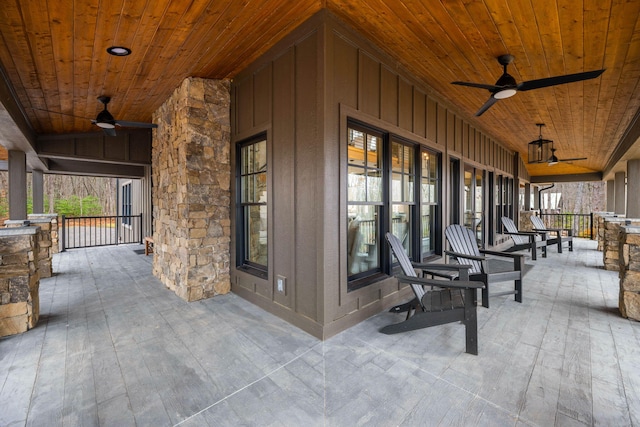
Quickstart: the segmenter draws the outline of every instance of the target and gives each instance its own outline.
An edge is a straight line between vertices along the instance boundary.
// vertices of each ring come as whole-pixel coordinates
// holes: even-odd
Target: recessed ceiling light
[[[108,48],[107,47],[107,52],[112,55],[117,56],[127,56],[131,53],[131,49],[125,47],[119,46],[112,46]]]

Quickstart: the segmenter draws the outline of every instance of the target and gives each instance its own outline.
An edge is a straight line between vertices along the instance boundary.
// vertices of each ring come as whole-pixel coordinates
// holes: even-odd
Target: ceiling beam
[[[8,150],[15,150],[24,152],[26,155],[27,166],[33,170],[47,170],[47,163],[38,157],[35,148],[36,134],[27,119],[23,109],[17,101],[17,97],[4,69],[0,63],[0,143]]]
[[[550,183],[569,182],[580,182],[599,181],[603,181],[603,174],[600,172],[594,172],[592,173],[575,174],[561,175],[556,175],[534,176],[531,177],[531,183],[534,184]]]

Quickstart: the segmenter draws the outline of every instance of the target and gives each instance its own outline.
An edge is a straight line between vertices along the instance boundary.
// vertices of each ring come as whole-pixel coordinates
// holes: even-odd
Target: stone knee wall
[[[36,214],[28,214],[28,219],[33,221],[36,220],[48,220],[50,223],[50,241],[51,239],[50,254],[52,255],[58,253],[60,249],[59,242],[59,226],[60,222],[57,214],[49,214],[40,213]]]
[[[4,225],[8,228],[21,227],[27,224],[39,227],[37,243],[38,259],[38,269],[40,278],[47,278],[53,276],[52,261],[53,252],[52,231],[52,223],[50,219],[41,218],[41,219],[35,218],[27,221],[13,220],[6,220]]]
[[[537,214],[540,211],[534,210],[530,210],[532,211],[520,211],[519,216],[519,228],[517,228],[521,231],[533,231],[533,225],[531,221],[530,217]]]
[[[39,277],[37,263],[38,250],[37,248],[39,231],[37,226],[28,227],[0,229],[0,337],[21,333],[33,328],[37,324],[39,316]]]
[[[619,243],[620,261],[620,277],[619,308],[623,317],[631,318],[635,320],[640,320],[640,227],[621,227]]]
[[[154,114],[154,121],[159,126],[154,132],[152,159],[153,181],[154,253],[153,273],[170,289],[188,302],[230,292],[230,182],[231,178],[230,161],[230,82],[226,80],[210,80],[195,78],[187,78]]]
[[[620,267],[620,245],[621,227],[628,226],[640,226],[640,219],[631,219],[615,217],[605,217],[603,226],[604,230],[603,247],[603,262],[606,270],[619,271]]]

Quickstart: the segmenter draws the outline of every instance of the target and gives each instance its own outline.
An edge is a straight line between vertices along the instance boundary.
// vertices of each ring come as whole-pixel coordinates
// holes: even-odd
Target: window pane
[[[392,228],[391,232],[400,240],[405,250],[410,257],[412,256],[411,249],[411,238],[412,234],[410,225],[411,223],[411,205],[392,205]]]
[[[403,201],[402,188],[402,174],[394,172],[392,175],[391,191],[392,197],[392,201],[399,202]]]
[[[382,181],[382,172],[378,170],[370,170],[367,174],[367,201],[374,202],[382,202],[382,188],[383,190]]]
[[[378,206],[355,206],[351,205],[349,208],[349,219],[347,237],[348,261],[348,274],[352,275],[379,268],[379,250],[380,240],[378,234]]]
[[[241,194],[242,196],[241,201],[244,203],[249,203],[253,202],[254,186],[254,178],[253,174],[248,176],[241,176]]]
[[[360,167],[354,166],[348,166],[348,181],[347,196],[349,201],[359,201],[363,202],[366,201],[366,178],[364,174],[365,169]]]
[[[432,229],[432,224],[431,205],[423,205],[422,209],[421,222],[421,244],[422,252],[423,256],[430,255],[433,251],[431,235]]]
[[[381,139],[374,135],[367,135],[367,163],[369,167],[377,168],[381,168],[380,159],[381,161],[381,156],[379,155],[379,151],[381,147]]]
[[[403,180],[404,182],[404,201],[407,202],[414,202],[414,184],[415,176],[413,175],[405,175]]]
[[[267,206],[253,206],[245,206],[245,225],[246,239],[245,248],[246,252],[245,256],[246,260],[261,265],[267,265]]]

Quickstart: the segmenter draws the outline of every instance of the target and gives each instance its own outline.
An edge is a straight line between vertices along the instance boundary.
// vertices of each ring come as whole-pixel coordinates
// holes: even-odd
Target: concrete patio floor
[[[0,339],[0,426],[239,426],[443,426],[456,425],[519,426],[640,425],[640,323],[623,319],[618,312],[618,274],[602,269],[602,255],[593,241],[577,240],[575,251],[558,254],[550,248],[548,258],[539,258],[525,278],[524,303],[516,303],[512,297],[492,297],[490,309],[479,307],[479,356],[464,354],[464,326],[452,324],[391,336],[378,333],[379,327],[403,319],[398,315],[383,313],[323,342],[232,294],[187,304],[165,288],[151,273],[151,258],[133,252],[139,245],[73,250],[54,256],[54,277],[40,281],[41,320],[36,328],[24,334]]]

